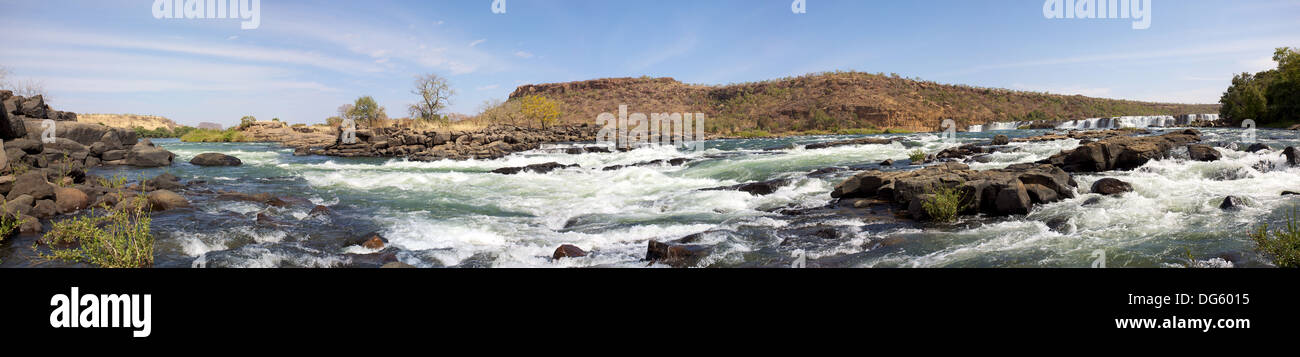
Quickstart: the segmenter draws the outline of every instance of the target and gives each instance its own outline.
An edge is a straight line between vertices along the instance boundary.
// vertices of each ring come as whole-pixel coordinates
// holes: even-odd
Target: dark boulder
[[[1182,131],[1156,136],[1141,137],[1119,136],[1108,137],[1095,142],[1082,145],[1075,149],[1059,153],[1038,163],[1056,165],[1067,172],[1101,172],[1115,170],[1129,170],[1137,168],[1152,160],[1167,157],[1173,148],[1200,141],[1200,133],[1192,128]]]
[[[1300,150],[1298,150],[1294,147],[1288,147],[1284,149],[1283,153],[1286,157],[1287,163],[1291,166],[1300,166]]]
[[[973,171],[967,165],[950,162],[910,172],[893,172],[871,171],[858,174],[838,185],[832,193],[832,197],[841,199],[862,198],[874,198],[891,202],[900,207],[909,207],[913,216],[923,216],[917,208],[932,194],[942,187],[957,189],[962,197],[961,214],[985,213],[992,215],[1007,215],[1028,213],[1032,205],[1055,202],[1063,199],[1075,197],[1073,179],[1061,169],[1048,165],[1020,164],[997,170]]]
[[[701,191],[738,191],[750,193],[751,195],[758,196],[768,195],[774,193],[780,188],[791,184],[794,180],[786,179],[777,179],[768,181],[748,183],[739,185],[704,189]]]
[[[576,246],[566,244],[556,249],[553,254],[552,258],[556,260],[567,257],[571,258],[582,257],[586,256],[587,252]]]
[[[652,240],[648,242],[646,260],[664,264],[677,268],[691,267],[697,265],[701,259],[709,254],[713,250],[709,247],[700,245],[691,245],[667,243],[662,243]]]
[[[127,165],[138,167],[162,167],[171,166],[175,155],[167,150],[156,146],[146,139],[141,141],[135,145],[127,152],[125,160]]]
[[[1245,150],[1248,152],[1255,153],[1261,151],[1269,150],[1271,149],[1268,145],[1261,143],[1255,143],[1250,146]]]
[[[239,158],[219,153],[204,153],[194,157],[190,161],[191,164],[198,166],[212,167],[213,166],[241,166],[242,162]]]
[[[1091,190],[1094,193],[1105,195],[1115,195],[1130,192],[1134,190],[1131,184],[1114,178],[1104,178],[1097,181],[1092,185]]]
[[[1192,160],[1206,162],[1218,161],[1223,157],[1213,146],[1196,144],[1187,146],[1189,156]]]
[[[532,172],[542,174],[549,173],[556,170],[576,167],[580,167],[577,165],[565,165],[553,162],[550,163],[531,165],[523,167],[516,167],[496,169],[490,172],[497,174],[513,175],[525,172]]]
[[[54,190],[55,186],[49,183],[46,178],[44,173],[37,171],[33,171],[24,174],[16,178],[12,188],[6,196],[7,200],[13,200],[24,195],[28,195],[32,197],[36,200],[50,199],[54,197]]]
[[[169,173],[165,173],[144,182],[146,191],[163,190],[176,190],[183,189],[185,186],[181,183],[179,178]]]
[[[1010,139],[1008,136],[1004,135],[997,135],[993,138],[992,143],[992,145],[996,145],[999,146],[1003,145],[1007,145],[1010,143]]]
[[[174,209],[190,207],[190,203],[183,197],[171,191],[165,190],[159,190],[148,193],[147,198],[149,206],[152,211],[164,211]]]
[[[1224,199],[1219,208],[1223,210],[1235,210],[1245,206],[1245,202],[1241,199],[1237,197],[1233,196],[1229,196]]]
[[[805,146],[805,150],[813,150],[830,148],[843,146],[860,145],[887,145],[902,140],[897,138],[888,139],[880,138],[861,138],[849,140],[823,143],[810,144]]]

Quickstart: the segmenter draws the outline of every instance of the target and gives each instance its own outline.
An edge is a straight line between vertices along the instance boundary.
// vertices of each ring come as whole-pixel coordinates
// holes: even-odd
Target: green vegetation
[[[1261,72],[1256,74],[1244,73],[1234,76],[1232,84],[1222,96],[1220,114],[1226,119],[1238,124],[1247,119],[1254,120],[1259,127],[1272,128],[1284,127],[1300,123],[1300,52],[1291,48],[1278,48],[1274,54],[1273,60],[1278,63],[1278,68]]]
[[[924,163],[927,157],[927,153],[922,149],[918,149],[913,151],[909,155],[909,159],[915,164],[919,164]]]
[[[239,130],[244,130],[256,123],[257,119],[253,116],[245,116],[240,119],[240,124],[238,127]]]
[[[17,233],[22,222],[18,217],[14,217],[14,214],[10,214],[6,212],[0,212],[0,243]],[[0,198],[0,205],[3,205],[4,201],[3,198]]]
[[[51,255],[41,254],[46,259],[89,264],[105,268],[142,268],[152,266],[154,261],[153,255],[154,239],[150,231],[151,218],[146,210],[148,206],[147,199],[143,196],[136,196],[128,208],[109,210],[104,216],[97,216],[94,211],[87,215],[55,222],[50,232],[45,235],[44,239],[52,248]]]
[[[745,131],[737,132],[734,135],[737,137],[749,139],[754,138],[765,138],[770,137],[773,135],[765,130],[749,130]]]
[[[133,129],[139,138],[180,138],[197,128],[186,126],[182,126],[172,130],[165,127],[160,127],[153,130],[150,130],[139,127],[134,127]]]
[[[922,205],[927,214],[935,221],[940,222],[956,222],[959,213],[962,209],[964,198],[963,192],[960,189],[943,186],[935,187],[935,191],[931,197],[923,201]]]
[[[221,131],[206,129],[196,129],[181,137],[181,142],[221,143],[240,142],[247,142],[251,141],[242,134],[237,127]]]
[[[357,99],[346,114],[353,119],[359,125],[365,125],[372,128],[383,127],[387,126],[389,118],[384,107],[378,105],[376,101],[370,96],[364,96]]]
[[[1285,226],[1270,232],[1268,224],[1264,224],[1258,227],[1256,231],[1250,235],[1256,243],[1260,252],[1272,259],[1274,264],[1283,268],[1300,268],[1300,208],[1293,208],[1292,212],[1288,213]]]

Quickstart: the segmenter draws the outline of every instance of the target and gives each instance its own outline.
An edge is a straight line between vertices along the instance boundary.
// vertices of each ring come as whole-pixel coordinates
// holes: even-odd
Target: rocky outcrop
[[[564,258],[571,258],[584,257],[589,253],[576,246],[567,244],[556,249],[552,256],[552,259],[557,260]]]
[[[568,168],[579,167],[577,164],[569,165],[565,165],[552,162],[553,163],[538,164],[521,167],[516,167],[502,168],[491,171],[491,173],[507,175],[515,175],[524,172],[530,172],[544,174],[557,170]]]
[[[900,207],[906,207],[913,218],[924,219],[926,214],[920,208],[927,195],[932,195],[940,188],[954,188],[962,195],[961,214],[975,214],[1004,215],[1027,214],[1034,205],[1055,202],[1075,196],[1075,183],[1069,174],[1054,166],[1039,164],[1021,164],[998,170],[972,171],[967,165],[956,163],[944,163],[915,171],[899,172],[869,171],[858,174],[838,185],[832,193],[832,197],[840,199],[863,198],[874,198],[891,202]]]
[[[1117,136],[1082,145],[1076,149],[1062,152],[1039,163],[1053,165],[1061,168],[1067,172],[1101,172],[1115,170],[1129,170],[1137,168],[1152,160],[1168,157],[1172,149],[1200,141],[1200,133],[1192,128],[1187,130],[1156,136],[1137,137]]]
[[[19,164],[34,168],[44,168],[61,165],[85,169],[105,164],[116,165],[127,165],[133,162],[149,167],[170,165],[170,160],[160,160],[171,155],[165,150],[152,146],[145,152],[136,152],[138,159],[127,160],[140,140],[132,129],[114,128],[98,124],[78,122],[78,114],[54,110],[45,103],[43,97],[24,98],[5,91],[0,91],[0,102],[3,106],[0,115],[0,139],[5,141],[4,156],[11,165]],[[46,124],[46,120],[54,120],[53,130]],[[52,134],[54,141],[47,142],[48,134]]]
[[[143,139],[136,144],[126,153],[125,162],[128,165],[138,167],[161,167],[170,166],[175,156],[174,154],[153,144],[149,139]]]
[[[805,150],[815,150],[822,149],[845,146],[870,145],[886,145],[904,140],[901,138],[892,138],[888,139],[882,138],[860,138],[849,140],[811,144],[805,146]]]
[[[218,153],[204,153],[194,157],[190,161],[191,164],[198,166],[212,167],[215,166],[242,166],[242,161],[235,157]]]
[[[406,157],[415,161],[461,160],[474,159],[497,159],[516,152],[538,149],[543,143],[594,142],[598,127],[586,124],[577,126],[562,126],[545,129],[534,129],[512,126],[496,126],[472,132],[458,131],[417,131],[407,128],[382,128],[356,131],[357,142],[349,144],[343,142],[341,132],[333,145],[311,153],[342,157]]]

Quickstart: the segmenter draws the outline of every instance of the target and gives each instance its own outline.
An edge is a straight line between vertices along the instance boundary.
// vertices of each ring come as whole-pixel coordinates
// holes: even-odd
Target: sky
[[[411,93],[415,76],[431,73],[447,78],[456,91],[450,112],[475,114],[485,100],[505,100],[519,85],[618,77],[672,77],[687,83],[710,84],[742,83],[834,70],[892,73],[936,82],[1161,102],[1216,103],[1235,73],[1273,69],[1273,48],[1300,45],[1300,0],[1152,0],[1149,29],[1134,29],[1133,19],[1049,19],[1044,14],[1044,0],[806,0],[803,14],[792,11],[793,0],[261,0],[257,29],[242,29],[241,19],[159,19],[154,16],[155,0],[0,0],[0,64],[16,79],[42,82],[55,109],[83,113],[127,113],[165,116],[187,126],[209,121],[230,126],[246,115],[298,123],[319,123],[359,96],[372,95],[394,117],[402,117],[418,97]],[[493,2],[504,2],[504,13],[494,11]]]

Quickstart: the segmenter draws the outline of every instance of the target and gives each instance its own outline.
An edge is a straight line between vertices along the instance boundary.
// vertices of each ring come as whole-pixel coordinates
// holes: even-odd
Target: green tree
[[[1269,118],[1272,122],[1285,123],[1291,123],[1300,122],[1300,53],[1291,48],[1278,48],[1273,58],[1278,64],[1277,73],[1277,78],[1270,83],[1267,88],[1267,110]]]
[[[1263,80],[1249,73],[1241,73],[1233,78],[1231,85],[1221,98],[1221,105],[1220,114],[1226,119],[1240,124],[1243,120],[1249,119],[1261,121],[1266,119],[1266,99],[1261,84]]]
[[[417,78],[412,93],[420,97],[419,101],[415,104],[410,105],[409,112],[412,119],[424,122],[446,122],[447,118],[440,114],[450,103],[450,98],[456,92],[451,88],[446,79],[434,74],[428,74]]]
[[[256,123],[257,119],[253,116],[245,116],[240,119],[239,129],[242,130],[246,129]]]
[[[385,108],[378,105],[376,101],[370,96],[363,96],[356,100],[351,110],[348,114],[359,124],[365,124],[369,127],[373,128],[383,126],[383,122],[388,119]]]
[[[546,129],[547,125],[555,123],[561,115],[558,103],[545,97],[534,95],[530,95],[523,98],[521,104],[521,111],[523,115],[531,121],[539,123],[542,129]]]

